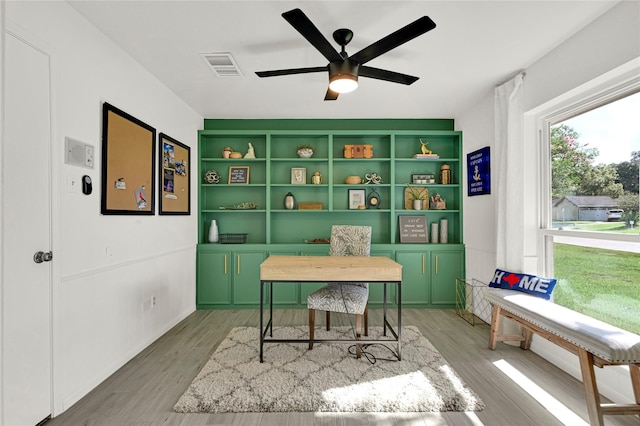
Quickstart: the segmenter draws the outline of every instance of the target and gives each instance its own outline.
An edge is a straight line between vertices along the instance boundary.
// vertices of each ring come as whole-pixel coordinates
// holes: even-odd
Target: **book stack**
[[[419,159],[439,159],[439,155],[437,154],[433,154],[433,153],[431,154],[416,154],[412,157],[414,158]]]

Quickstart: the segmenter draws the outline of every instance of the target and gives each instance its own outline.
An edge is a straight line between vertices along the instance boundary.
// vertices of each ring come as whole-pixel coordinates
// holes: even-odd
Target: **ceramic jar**
[[[295,198],[291,192],[288,192],[285,197],[284,200],[284,208],[288,210],[293,210],[295,207]]]

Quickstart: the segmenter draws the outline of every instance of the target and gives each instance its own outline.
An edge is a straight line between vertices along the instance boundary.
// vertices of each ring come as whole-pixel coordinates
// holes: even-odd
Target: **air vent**
[[[222,53],[210,53],[200,54],[212,70],[217,77],[236,77],[243,76],[231,53],[224,52]]]

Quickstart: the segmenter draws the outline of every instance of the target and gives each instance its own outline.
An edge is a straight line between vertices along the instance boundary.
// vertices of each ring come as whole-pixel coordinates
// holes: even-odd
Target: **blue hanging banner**
[[[487,146],[471,153],[467,154],[468,191],[468,196],[482,195],[491,193],[490,164],[490,147]]]

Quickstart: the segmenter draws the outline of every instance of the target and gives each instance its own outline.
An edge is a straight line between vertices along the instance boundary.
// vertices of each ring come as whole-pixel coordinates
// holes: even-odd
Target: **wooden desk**
[[[308,345],[309,339],[288,340],[282,339],[273,339],[273,293],[272,288],[273,282],[350,282],[383,283],[384,287],[383,316],[383,335],[387,337],[387,328],[395,339],[322,340],[314,338],[314,342],[334,342],[338,341],[364,344],[393,341],[397,342],[397,351],[395,355],[400,361],[401,309],[401,294],[402,266],[389,258],[381,256],[362,257],[358,256],[269,256],[260,266],[260,362],[263,362],[263,345],[270,342],[281,343],[306,342]],[[397,320],[396,331],[387,319],[387,283],[395,283],[397,288]],[[264,320],[264,285],[269,284],[269,319],[265,327]],[[266,337],[269,332],[269,338]]]

